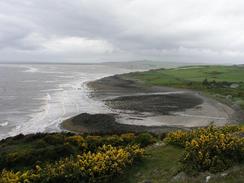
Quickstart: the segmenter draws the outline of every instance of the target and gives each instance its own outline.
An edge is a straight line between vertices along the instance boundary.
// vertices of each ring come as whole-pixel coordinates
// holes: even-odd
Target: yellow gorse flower
[[[206,128],[200,128],[189,131],[177,131],[169,133],[165,139],[166,143],[180,146],[185,147],[185,154],[182,162],[186,165],[194,168],[198,170],[211,170],[218,171],[225,168],[229,166],[228,162],[235,161],[244,160],[244,138],[237,134],[242,133],[242,129],[238,126],[234,126],[214,127],[212,125]]]
[[[135,158],[139,158],[143,156],[144,150],[137,145],[130,146],[124,147],[114,147],[110,145],[104,145],[99,148],[98,152],[94,153],[89,152],[78,155],[73,158],[66,158],[62,160],[58,161],[53,164],[47,164],[43,167],[37,166],[33,169],[20,172],[16,172],[4,170],[0,173],[0,183],[13,183],[26,182],[26,183],[39,181],[48,177],[50,179],[57,177],[63,177],[63,179],[76,179],[77,177],[81,177],[85,180],[92,182],[96,180],[97,178],[106,176],[110,176],[121,172],[126,166],[131,164]]]

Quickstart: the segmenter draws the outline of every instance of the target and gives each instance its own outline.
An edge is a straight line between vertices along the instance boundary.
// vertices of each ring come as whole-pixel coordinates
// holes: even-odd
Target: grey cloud
[[[181,61],[201,61],[232,62],[243,63],[244,41],[244,2],[240,0],[225,0],[219,1],[201,0],[197,1],[193,0],[156,0],[152,1],[136,0],[107,0],[103,1],[97,0],[21,0],[2,0],[0,3],[0,53],[2,61],[9,60],[21,60],[25,59],[29,61],[42,60],[46,62],[55,60],[64,61],[103,61],[110,60],[115,61],[119,60],[144,59]]]

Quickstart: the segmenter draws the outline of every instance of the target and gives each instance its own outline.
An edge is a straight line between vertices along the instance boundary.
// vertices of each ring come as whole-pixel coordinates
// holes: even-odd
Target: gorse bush
[[[23,168],[32,168],[38,162],[44,163],[45,162],[53,162],[65,157],[73,156],[91,151],[92,152],[96,152],[98,148],[104,145],[120,146],[124,146],[137,144],[142,145],[140,144],[146,145],[151,144],[153,138],[149,133],[149,138],[141,138],[140,134],[136,135],[132,133],[123,134],[119,135],[100,135],[102,136],[94,135],[77,135],[69,133],[57,133],[45,134],[39,133],[35,135],[34,134],[26,135],[19,135],[15,137],[8,138],[0,141],[0,170],[5,168],[10,169],[16,170],[20,170]]]
[[[124,143],[127,144],[133,142],[135,139],[135,134],[133,133],[125,133],[127,134],[122,134],[121,137]]]
[[[184,159],[182,161],[188,168],[198,170],[198,171],[209,170],[213,172],[221,171],[226,169],[230,167],[234,162],[239,162],[243,160],[244,156],[244,139],[233,135],[216,132],[208,135],[204,134],[199,137],[192,140],[186,143]]]
[[[171,132],[166,135],[165,141],[166,143],[179,146],[184,147],[186,146],[186,142],[190,142],[192,140],[196,138],[198,138],[202,135],[207,135],[215,133],[228,134],[232,134],[235,132],[239,132],[241,131],[241,127],[232,125],[227,125],[223,127],[219,127],[219,128],[212,125],[209,126],[205,128],[200,128],[194,129],[190,131],[176,130],[178,131]]]
[[[145,147],[152,144],[156,142],[156,138],[152,135],[149,133],[142,133],[138,135],[135,139],[135,143],[140,144],[141,147]]]
[[[244,160],[244,138],[240,136],[241,128],[237,126],[227,126],[219,128],[215,127],[212,125],[206,128],[201,128],[195,129],[191,131],[178,131],[169,133],[165,139],[166,143],[180,146],[185,148],[184,156],[181,161],[188,170],[193,170],[202,171],[209,170],[213,172],[221,171],[226,169],[233,164]]]
[[[65,143],[68,143],[76,146],[80,148],[81,149],[86,149],[87,147],[87,143],[84,138],[85,137],[83,137],[79,135],[75,135],[73,136],[72,136],[65,138]]]
[[[126,166],[131,165],[134,160],[142,157],[144,153],[143,149],[139,148],[139,146],[115,147],[109,145],[105,145],[100,147],[96,153],[87,152],[77,156],[63,159],[56,162],[52,164],[46,164],[42,166],[36,166],[35,169],[28,170],[15,172],[11,171],[3,170],[0,177],[0,182],[6,183],[33,182],[53,182],[51,183],[68,182],[72,183],[79,182],[92,182],[105,181],[110,179],[113,175],[121,173]]]
[[[9,183],[48,182],[52,183],[67,182],[96,182],[109,180],[115,175],[122,173],[123,169],[131,165],[134,161],[140,159],[143,155],[145,151],[140,148],[155,142],[151,139],[154,139],[153,135],[141,134],[136,135],[131,133],[119,135],[105,135],[101,136],[85,135],[77,135],[69,133],[63,133],[41,134],[39,133],[37,138],[34,134],[24,136],[20,135],[0,141],[0,183]]]
[[[179,146],[184,147],[185,147],[186,142],[191,140],[192,138],[192,133],[186,131],[178,130],[167,134],[165,139],[164,139],[166,143]]]

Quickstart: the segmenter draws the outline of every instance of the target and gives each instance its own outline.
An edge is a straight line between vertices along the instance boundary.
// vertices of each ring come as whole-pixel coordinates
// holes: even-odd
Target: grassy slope
[[[134,183],[141,182],[164,183],[172,182],[183,183],[194,183],[205,182],[207,175],[211,177],[208,183],[242,183],[244,179],[244,166],[240,166],[232,168],[224,172],[220,173],[214,175],[207,172],[199,174],[195,176],[188,176],[184,175],[177,179],[173,178],[182,170],[179,160],[184,150],[170,145],[162,145],[160,146],[154,146],[146,148],[146,156],[143,160],[132,167],[126,171],[123,175],[118,177],[113,180],[113,182],[122,183]]]
[[[177,174],[180,167],[179,159],[182,153],[182,149],[177,148],[172,146],[153,146],[146,149],[146,155],[144,159],[136,165],[127,170],[124,175],[118,177],[118,180],[114,180],[114,182],[125,182],[129,183],[142,182],[149,180],[153,182],[168,182],[173,176]]]
[[[146,148],[146,155],[142,161],[138,162],[124,172],[124,174],[114,178],[111,182],[125,183],[123,182],[130,183],[150,181],[153,183],[158,182],[166,183],[174,180],[173,182],[204,182],[206,176],[211,175],[210,182],[222,182],[226,183],[235,182],[243,182],[244,178],[244,166],[235,167],[227,171],[228,175],[224,177],[220,174],[213,175],[206,173],[200,174],[194,177],[184,176],[176,181],[173,178],[175,176],[182,171],[181,165],[179,161],[183,153],[183,149],[170,145],[166,145],[159,140],[159,143]],[[63,144],[63,138],[73,134],[63,134],[55,133],[53,134],[43,134],[22,136],[1,141],[0,146],[0,159],[2,162],[4,157],[8,156],[13,158],[12,164],[9,164],[10,168],[18,169],[31,168],[34,161],[39,160],[44,163],[46,161],[51,161],[58,159],[63,156],[68,156],[72,154],[76,154],[80,152],[79,148],[75,145],[71,145],[66,147]],[[63,152],[63,155],[57,152]],[[16,153],[17,156],[11,156]],[[1,168],[8,168],[7,166]]]
[[[126,78],[133,79],[143,81],[145,84],[150,85],[169,86],[173,87],[193,89],[204,92],[207,94],[217,94],[221,98],[225,99],[226,95],[232,95],[232,101],[237,103],[244,108],[244,67],[234,66],[205,66],[193,67],[185,67],[169,69],[161,69],[142,72],[130,73],[123,76]],[[223,82],[224,81],[232,83],[239,83],[239,88],[221,87],[208,88],[202,85],[203,79],[207,79],[209,81]]]
[[[243,91],[244,87],[244,67],[230,66],[202,66],[200,67],[188,67],[173,69],[162,69],[143,72],[130,73],[123,76],[128,79],[133,79],[142,81],[147,85],[169,86],[174,87],[194,89],[210,94],[218,94],[224,96],[229,95],[233,95],[233,101],[237,101],[244,106],[244,96],[242,92],[240,96],[235,95],[238,93]],[[145,157],[144,161],[133,167],[124,174],[123,176],[119,177],[120,182],[143,182],[147,181],[164,183],[172,181],[174,176],[180,171],[180,167],[179,160],[183,150],[170,146],[161,146],[155,147],[155,146],[147,149],[148,156]],[[219,183],[217,182],[229,183],[236,182],[234,183],[243,182],[244,178],[244,166],[239,166],[230,169],[226,172],[213,175],[209,173],[201,173],[194,177],[187,176],[173,182],[205,182],[207,176],[211,176],[209,182]],[[236,89],[225,88],[209,89],[202,86],[202,81],[207,78],[210,81],[214,80],[218,82],[226,81],[229,82],[239,83],[240,87]]]

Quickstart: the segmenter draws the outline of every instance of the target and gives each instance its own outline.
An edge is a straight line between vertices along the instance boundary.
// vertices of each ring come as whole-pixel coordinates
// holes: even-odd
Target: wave
[[[13,123],[11,119],[8,125],[12,128],[0,135],[0,139],[4,137],[16,135],[20,133],[24,134],[40,132],[45,132],[58,131],[63,130],[58,126],[63,120],[83,112],[96,113],[104,112],[105,113],[111,112],[109,108],[101,101],[95,100],[89,97],[90,89],[87,87],[86,82],[108,76],[118,72],[114,70],[108,73],[103,70],[99,73],[91,72],[87,71],[75,73],[68,70],[66,75],[66,70],[59,72],[62,68],[57,67],[57,72],[55,72],[56,67],[46,66],[40,65],[42,66],[33,65],[38,68],[35,68],[30,65],[22,66],[21,72],[27,72],[31,73],[36,72],[41,75],[40,73],[59,73],[51,77],[49,81],[48,77],[45,83],[55,83],[55,86],[49,85],[47,84],[48,88],[42,88],[38,91],[42,92],[39,99],[38,95],[32,98],[37,103],[34,108],[29,110],[23,115],[19,115],[24,117],[20,119],[14,116]],[[26,82],[31,82],[34,79],[28,78]],[[64,79],[60,78],[59,75],[63,71],[64,74],[61,74]],[[39,107],[35,107],[39,104],[41,105]],[[55,81],[51,81],[54,77]],[[56,81],[57,83],[57,89],[56,86]]]
[[[39,90],[42,92],[48,92],[59,91],[63,91],[65,89],[61,88],[53,88],[55,89],[51,89]]]
[[[46,97],[48,102],[49,101],[51,100],[51,97],[49,93],[47,93]]]
[[[2,122],[4,123],[0,123],[0,127],[4,127],[8,125],[8,122]]]
[[[28,72],[33,73],[38,72],[38,69],[32,66],[23,66],[28,69],[22,72]]]

